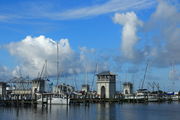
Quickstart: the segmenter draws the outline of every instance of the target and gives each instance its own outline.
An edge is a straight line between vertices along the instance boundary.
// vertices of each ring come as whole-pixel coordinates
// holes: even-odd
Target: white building
[[[0,82],[0,96],[2,96],[6,94],[6,83],[4,82]]]
[[[90,88],[88,84],[83,84],[82,87],[81,91],[88,92],[89,92]]]
[[[116,91],[116,75],[112,73],[109,71],[104,71],[106,72],[102,72],[98,74],[97,75],[97,83],[96,81],[97,87],[97,94],[100,95],[101,98],[114,98]]]
[[[46,80],[40,79],[42,78],[38,78],[33,80],[32,81],[32,94],[36,93],[40,93],[47,92]]]
[[[133,84],[129,82],[125,82],[123,85],[123,94],[126,95],[133,94]]]

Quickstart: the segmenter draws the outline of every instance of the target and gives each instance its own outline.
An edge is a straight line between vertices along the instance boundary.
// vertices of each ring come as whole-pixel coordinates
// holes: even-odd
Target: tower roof
[[[124,82],[123,85],[134,85],[130,82]]]
[[[102,72],[97,74],[97,76],[106,75],[117,75],[109,71],[104,71]]]

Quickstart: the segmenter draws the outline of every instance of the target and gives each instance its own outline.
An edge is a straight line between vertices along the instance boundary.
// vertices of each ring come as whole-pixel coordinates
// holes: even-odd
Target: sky
[[[93,80],[93,75],[96,73],[109,70],[117,74],[117,88],[120,89],[123,82],[133,82],[136,89],[139,87],[144,76],[146,65],[148,64],[147,74],[144,88],[149,88],[148,83],[154,82],[159,83],[162,90],[171,91],[180,91],[180,53],[179,55],[180,47],[180,0],[73,0],[69,1],[65,0],[15,0],[0,0],[0,81],[8,81],[14,77],[27,76],[34,79],[41,72],[46,59],[47,61],[47,72],[53,82],[53,77],[57,75],[56,65],[57,67],[57,44],[58,42],[59,54],[59,73],[61,77],[61,81],[71,84],[74,84],[74,78],[80,84],[84,83],[86,78],[89,84],[91,84]]]

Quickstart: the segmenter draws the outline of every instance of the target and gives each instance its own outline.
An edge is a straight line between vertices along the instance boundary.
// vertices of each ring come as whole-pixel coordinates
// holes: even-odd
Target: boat
[[[70,103],[70,99],[68,98],[66,98],[62,97],[64,98],[58,97],[53,97],[51,101],[49,99],[48,102],[49,104],[60,105],[68,105]]]
[[[55,87],[54,85],[53,91],[53,95],[49,100],[48,98],[48,103],[51,104],[61,105],[64,104],[68,105],[70,102],[70,98],[68,97],[74,89],[73,87],[65,84],[59,84],[59,76],[60,78],[59,69],[59,49],[58,45],[59,46],[57,42],[57,82]]]
[[[141,89],[137,90],[136,94],[135,99],[139,101],[145,101],[147,99],[147,95],[148,93],[147,89]]]
[[[124,96],[124,99],[127,100],[134,100],[135,99],[135,95],[133,94],[128,94]]]
[[[175,95],[171,97],[173,101],[179,101],[180,97],[176,95]]]
[[[54,95],[51,96],[53,97],[50,97],[46,98],[48,97],[42,98],[42,96],[41,94],[37,101],[38,104],[42,104],[42,102],[47,102],[48,104],[55,105],[69,105],[70,101],[70,98],[62,96],[58,94],[54,94]]]
[[[144,72],[144,77],[141,84],[141,88],[137,90],[135,98],[137,101],[142,102],[140,101],[145,102],[147,100],[148,92],[148,90],[146,89],[144,89],[144,84],[146,79],[146,75],[148,68],[149,64],[149,60],[146,65],[145,74]]]
[[[148,94],[148,102],[156,102],[160,99],[158,99],[158,95],[156,94]]]
[[[171,97],[173,101],[179,101],[180,99],[179,92],[175,92],[173,96],[172,94],[172,97]]]
[[[59,76],[60,78],[59,69],[59,53],[58,42],[57,44],[57,81],[56,86],[53,87],[53,89],[52,93],[43,93],[45,92],[38,93],[36,94],[38,99],[37,98],[37,103],[41,103],[41,105],[44,101],[45,102],[49,104],[60,105],[68,105],[70,103],[70,99],[69,97],[71,94],[73,90],[74,92],[74,87],[73,87],[69,85],[63,84],[59,84]]]

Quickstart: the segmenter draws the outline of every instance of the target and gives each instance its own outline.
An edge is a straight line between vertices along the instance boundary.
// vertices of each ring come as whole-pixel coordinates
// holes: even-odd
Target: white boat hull
[[[43,102],[49,102],[48,103],[48,104],[57,105],[68,105],[70,103],[70,99],[69,98],[67,99],[68,98],[63,98],[59,97],[58,99],[58,97],[56,98],[52,97],[51,100],[49,98],[48,101],[47,100],[45,97],[43,100]],[[42,104],[42,98],[41,98],[36,101],[40,104]]]
[[[53,98],[50,100],[48,100],[48,104],[60,105],[64,105],[62,104],[67,105],[68,105],[70,101],[69,97],[68,99],[66,98]]]
[[[174,101],[178,101],[179,100],[179,96],[172,96],[172,100]]]

